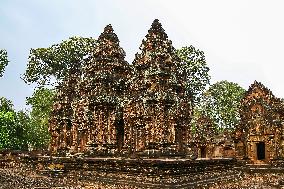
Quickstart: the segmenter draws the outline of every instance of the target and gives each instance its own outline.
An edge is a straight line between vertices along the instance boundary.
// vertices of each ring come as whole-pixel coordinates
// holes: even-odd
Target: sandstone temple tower
[[[141,52],[136,54],[133,64],[133,75],[130,83],[128,100],[124,108],[124,118],[125,128],[124,147],[132,153],[143,153],[170,154],[183,153],[187,147],[189,131],[190,129],[189,125],[191,117],[191,110],[190,97],[185,97],[185,88],[184,77],[179,69],[181,63],[175,52],[171,42],[158,20],[155,19],[140,47]]]
[[[112,25],[105,26],[105,28],[103,33],[98,37],[97,44],[92,57],[86,62],[86,67],[84,71],[84,88],[85,86],[89,118],[89,124],[88,131],[85,132],[85,143],[87,143],[91,150],[98,154],[111,153],[115,153],[121,149],[123,142],[123,132],[124,128],[123,113],[123,105],[124,95],[127,91],[125,85],[125,83],[128,77],[129,64],[124,60],[125,56],[125,52],[119,45],[119,40],[117,36],[113,31]]]
[[[77,63],[84,65],[83,69],[75,70],[63,84],[58,87],[58,92],[50,121],[50,130],[52,137],[50,148],[52,152],[58,152],[62,149],[66,153],[88,153],[95,156],[130,155],[155,155],[168,156],[185,155],[190,143],[190,125],[192,110],[191,102],[193,98],[185,92],[185,76],[180,61],[170,40],[158,20],[154,21],[140,48],[141,52],[137,53],[132,65],[128,64],[125,60],[125,52],[119,45],[119,40],[111,25],[106,26],[103,33],[99,36],[92,54],[83,62]]]
[[[49,121],[49,132],[51,133],[51,137],[50,152],[58,152],[64,154],[70,150],[73,145],[72,141],[73,137],[72,138],[73,133],[72,131],[74,126],[72,122],[73,120],[73,109],[72,104],[76,96],[76,87],[80,80],[80,73],[79,66],[76,62],[70,69],[68,77],[63,80],[56,88],[56,95],[54,101],[53,108],[51,113],[51,117]]]

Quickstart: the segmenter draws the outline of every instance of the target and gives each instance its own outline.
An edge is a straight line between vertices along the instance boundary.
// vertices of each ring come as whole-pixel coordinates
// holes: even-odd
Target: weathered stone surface
[[[239,159],[247,158],[255,163],[268,163],[272,160],[282,158],[284,157],[283,151],[283,147],[284,142],[283,137],[283,131],[284,127],[283,118],[284,112],[283,106],[283,102],[272,94],[272,92],[260,83],[255,81],[250,87],[241,103],[240,116],[241,114],[241,122],[237,129],[235,133],[236,147],[236,157]]]
[[[79,65],[70,69],[69,76],[57,86],[57,92],[51,117],[49,130],[51,135],[50,151],[54,154],[68,155],[78,153],[94,157],[107,156],[136,158],[141,157],[155,158],[164,157],[186,157],[190,159],[200,158],[229,157],[235,157],[239,159],[249,159],[256,163],[268,163],[276,159],[284,158],[284,137],[283,133],[284,123],[284,106],[282,101],[275,96],[259,82],[255,82],[248,90],[240,108],[241,121],[234,133],[229,132],[217,133],[211,121],[203,116],[197,122],[197,127],[194,135],[191,131],[192,105],[191,106],[192,97],[185,92],[185,76],[181,68],[181,63],[170,40],[158,20],[154,21],[140,47],[140,52],[136,54],[132,66],[124,60],[126,54],[119,44],[119,40],[111,25],[106,26],[103,33],[99,37],[94,51],[91,56],[87,58],[84,69],[79,69]]]
[[[121,149],[123,141],[123,130],[124,124],[122,115],[123,115],[122,109],[123,107],[124,97],[127,90],[125,83],[128,78],[129,69],[129,64],[124,60],[125,54],[124,50],[120,47],[118,38],[114,32],[112,26],[108,24],[105,28],[103,33],[99,37],[97,41],[97,46],[92,56],[88,61],[86,65],[83,82],[86,93],[85,96],[82,96],[82,101],[86,101],[87,110],[85,110],[85,114],[88,114],[89,124],[85,129],[79,132],[84,133],[81,135],[86,135],[86,140],[82,146],[87,146],[89,150],[96,154],[113,154],[117,152]]]
[[[155,20],[140,48],[142,53],[136,55],[133,65],[129,65],[124,59],[125,53],[119,45],[119,41],[110,24],[106,26],[103,33],[99,37],[93,53],[87,60],[82,74],[74,74],[65,82],[58,86],[58,93],[50,121],[50,130],[52,137],[50,151],[57,153],[63,151],[73,153],[83,152],[95,156],[105,155],[109,156],[121,154],[148,156],[157,156],[164,155],[168,156],[185,154],[190,139],[191,97],[185,94],[185,77],[179,69],[181,63],[175,52],[171,42],[158,20]]]
[[[175,50],[158,20],[154,20],[151,27],[148,32],[140,47],[141,52],[137,53],[133,62],[134,74],[130,83],[128,101],[124,108],[125,132],[125,148],[130,149],[131,153],[146,153],[150,150],[155,150],[157,154],[163,155],[182,152],[187,148],[190,131],[191,110],[190,97],[185,95],[185,83],[184,76],[178,72],[181,63],[175,52]]]
[[[77,66],[70,69],[69,76],[56,87],[56,94],[53,107],[50,118],[49,123],[49,131],[51,135],[51,140],[50,144],[49,149],[52,153],[58,153],[65,154],[72,147],[73,133],[72,134],[73,126],[72,122],[73,116],[73,111],[72,104],[76,96],[76,87],[80,79],[80,71]]]

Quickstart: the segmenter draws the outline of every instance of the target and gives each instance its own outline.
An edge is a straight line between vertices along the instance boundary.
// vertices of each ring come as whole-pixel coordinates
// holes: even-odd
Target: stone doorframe
[[[268,161],[269,154],[267,149],[268,147],[266,142],[262,140],[258,140],[260,141],[255,141],[251,142],[249,156],[254,164],[258,164],[267,163]]]
[[[259,142],[257,143],[256,144],[256,151],[257,155],[256,153],[257,160],[259,160],[264,161],[266,158],[266,153],[265,142]]]

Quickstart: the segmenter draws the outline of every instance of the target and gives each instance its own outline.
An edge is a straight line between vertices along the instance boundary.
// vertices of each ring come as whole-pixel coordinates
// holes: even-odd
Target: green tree
[[[9,100],[3,97],[1,97],[0,100],[0,148],[11,148],[12,146],[11,134],[15,132],[13,131],[15,123],[15,115],[12,102]]]
[[[93,50],[96,45],[96,40],[92,38],[72,37],[67,40],[62,41],[61,43],[52,45],[51,47],[43,48],[31,49],[30,54],[28,60],[28,65],[25,73],[23,79],[27,83],[36,83],[40,86],[52,84],[56,83],[61,81],[68,76],[70,70],[75,67],[79,69],[83,67],[86,59],[92,54]]]
[[[92,38],[72,37],[67,40],[65,40],[60,43],[49,46],[51,47],[43,48],[31,49],[28,61],[28,65],[23,77],[24,81],[29,84],[34,83],[38,86],[31,97],[27,98],[27,104],[31,105],[32,109],[30,113],[30,122],[27,136],[28,140],[28,144],[30,148],[45,148],[47,145],[50,138],[48,131],[48,123],[49,117],[52,107],[55,90],[43,88],[43,87],[48,85],[59,84],[64,80],[70,79],[70,74],[75,71],[80,77],[81,70],[84,66],[86,61],[85,60],[91,57],[96,45],[96,40]]]
[[[0,111],[2,112],[6,112],[10,111],[13,112],[14,110],[13,104],[12,101],[9,100],[3,97],[0,97]]]
[[[239,123],[240,119],[239,110],[240,102],[244,95],[245,90],[236,83],[225,81],[220,81],[210,86],[208,90],[204,92],[202,96],[201,101],[197,109],[198,114],[202,114],[208,116],[214,123],[218,130],[229,129],[233,129]]]
[[[28,142],[27,144],[28,139],[26,136],[26,132],[28,132],[29,121],[29,117],[27,113],[23,111],[16,112],[14,111],[12,112],[10,111],[5,113],[6,118],[6,122],[2,124],[4,125],[8,125],[7,127],[9,130],[8,134],[9,138],[9,144],[6,148],[18,150],[27,150],[28,148]]]
[[[6,112],[2,111],[0,111],[0,148],[3,149],[3,148],[7,149],[11,149],[15,146],[12,145],[17,141],[13,141],[13,139],[16,139],[12,136],[15,134],[15,127],[14,129],[15,123],[15,113],[10,111]]]
[[[5,70],[5,68],[8,64],[9,63],[8,58],[7,51],[3,49],[0,49],[0,77],[2,77]]]
[[[30,113],[30,121],[28,130],[27,135],[29,148],[37,149],[46,148],[50,139],[50,136],[48,130],[48,122],[50,114],[52,107],[54,95],[54,90],[45,88],[39,88],[33,93],[32,97],[27,98],[27,105],[31,105],[32,109]]]
[[[1,96],[0,101],[0,148],[11,149],[26,149],[26,142],[24,132],[26,128],[23,124],[23,122],[20,118],[21,114],[21,112],[15,112],[13,105],[11,101]],[[29,122],[25,122],[26,125]]]
[[[19,142],[15,145],[18,146],[19,149],[24,150],[28,150],[29,144],[31,139],[30,135],[31,131],[30,126],[31,120],[28,112],[22,111],[23,110],[16,112],[16,122],[18,130],[16,131],[18,135],[17,136],[17,142]]]
[[[177,54],[182,61],[182,64],[181,71],[185,72],[186,76],[186,88],[189,94],[193,95],[193,100],[194,104],[197,104],[200,100],[201,95],[204,91],[207,85],[209,85],[210,81],[209,68],[206,63],[204,52],[199,50],[192,46],[188,46],[190,47],[183,47],[180,49],[176,50]]]

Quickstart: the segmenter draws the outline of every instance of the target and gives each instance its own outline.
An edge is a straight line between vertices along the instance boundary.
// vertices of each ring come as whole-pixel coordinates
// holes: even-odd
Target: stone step
[[[232,174],[225,174],[218,176],[206,178],[202,178],[194,180],[183,182],[164,183],[163,184],[163,180],[160,180],[160,182],[154,182],[156,181],[150,182],[142,182],[138,180],[132,179],[126,179],[113,177],[103,176],[97,176],[94,178],[90,178],[87,180],[99,182],[107,184],[123,184],[128,183],[126,184],[130,185],[143,188],[179,188],[177,189],[186,188],[194,188],[215,183],[221,181],[229,181],[239,177],[241,173],[234,173]],[[209,173],[204,173],[207,174]]]
[[[280,166],[278,167],[267,164],[246,164],[248,165],[238,166],[234,167],[235,171],[236,170],[247,172],[251,172],[250,173],[254,172],[265,173],[265,172],[270,173],[284,173],[284,167]]]

